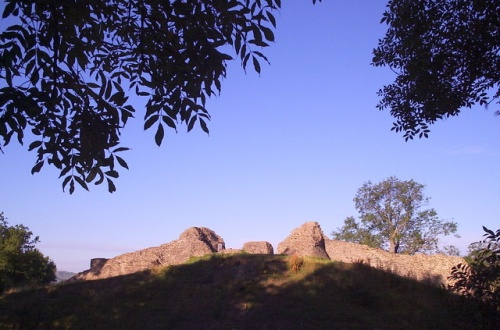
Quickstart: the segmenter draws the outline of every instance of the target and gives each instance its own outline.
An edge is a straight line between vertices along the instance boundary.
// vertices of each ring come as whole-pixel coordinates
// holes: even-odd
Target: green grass
[[[345,264],[306,257],[303,267],[297,272],[290,269],[288,256],[278,256],[239,254],[235,255],[218,255],[194,259],[183,265],[169,267],[159,270],[94,281],[70,283],[9,293],[0,298],[0,329],[7,329],[452,329],[494,329],[492,314],[487,314],[481,306],[467,301],[444,290],[359,264]]]

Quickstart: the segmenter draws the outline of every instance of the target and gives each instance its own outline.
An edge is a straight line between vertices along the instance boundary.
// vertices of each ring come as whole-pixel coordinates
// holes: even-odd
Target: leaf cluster
[[[331,233],[333,239],[343,241],[366,245],[375,248],[383,249],[386,242],[385,238],[375,233],[367,226],[362,223],[358,222],[353,216],[347,217],[344,221],[344,225]]]
[[[485,231],[484,238],[481,242],[473,243],[480,248],[473,253],[473,258],[466,263],[462,263],[452,268],[451,274],[449,278],[454,284],[447,286],[450,290],[471,298],[479,300],[492,306],[498,311],[500,311],[500,229],[495,232],[483,226],[483,230]]]
[[[181,0],[159,1],[152,0],[58,1],[7,0],[2,17],[17,21],[0,33],[0,136],[5,147],[15,137],[20,144],[24,143],[26,130],[34,139],[28,147],[38,154],[31,173],[39,172],[46,163],[59,169],[63,187],[73,193],[77,184],[87,190],[90,183],[107,183],[109,192],[116,190],[113,180],[119,177],[117,166],[128,168],[127,162],[118,153],[129,149],[120,145],[121,131],[137,111],[128,96],[133,94],[147,98],[144,112],[139,114],[144,118],[144,129],[155,129],[154,139],[158,146],[163,142],[166,127],[177,131],[178,124],[184,124],[190,132],[198,122],[204,132],[209,133],[207,122],[211,119],[206,106],[206,99],[221,92],[221,80],[226,77],[226,63],[234,57],[240,60],[244,70],[251,63],[254,70],[260,74],[262,61],[269,62],[260,50],[274,40],[273,30],[276,26],[274,12],[282,6],[280,0]]]
[[[373,51],[373,66],[389,66],[397,75],[394,83],[384,86],[377,94],[382,98],[377,107],[381,110],[388,109],[395,120],[392,130],[404,133],[404,139],[428,137],[430,124],[447,117],[458,115],[462,108],[470,108],[476,104],[486,107],[493,102],[500,103],[500,13],[497,0],[390,0],[387,5],[387,9],[383,15],[381,22],[389,25],[385,37],[378,42],[378,46]]]

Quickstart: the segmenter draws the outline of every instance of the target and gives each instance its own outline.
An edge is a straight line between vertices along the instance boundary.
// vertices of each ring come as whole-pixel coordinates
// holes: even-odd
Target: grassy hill
[[[289,265],[290,257],[282,256],[236,254],[238,255],[217,255],[194,259],[183,265],[96,281],[78,282],[12,292],[0,298],[0,329],[7,329],[468,329],[495,328],[492,315],[485,311],[483,307],[467,301],[444,290],[378,270],[361,264],[347,264],[311,258],[306,258],[301,270],[295,271]]]

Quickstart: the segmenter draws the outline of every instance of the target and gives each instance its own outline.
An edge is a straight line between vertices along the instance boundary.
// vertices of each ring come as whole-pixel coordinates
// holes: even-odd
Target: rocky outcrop
[[[86,280],[106,278],[121,275],[128,274],[153,268],[159,266],[181,264],[185,262],[192,256],[201,256],[216,252],[225,246],[222,238],[210,229],[202,227],[191,227],[182,233],[178,240],[156,247],[149,248],[130,253],[124,254],[111,259],[106,259],[100,258],[92,259],[90,269],[74,276],[73,280],[81,279]]]
[[[425,281],[434,284],[448,284],[448,277],[451,272],[451,268],[457,264],[465,262],[463,258],[454,256],[438,255],[424,255],[420,254],[414,255],[407,255],[395,254],[363,245],[352,243],[333,240],[325,239],[326,251],[332,260],[350,263],[357,262],[363,263],[375,268],[381,269],[389,272],[421,281]]]
[[[283,242],[279,243],[277,250],[278,254],[286,254],[288,255],[297,254],[301,256],[307,256],[330,259],[326,250],[325,245],[324,235],[319,224],[316,222],[307,222],[300,227],[293,230],[292,232]]]
[[[192,227],[182,232],[177,242],[187,242],[189,245],[189,242],[196,242],[198,241],[206,244],[207,247],[213,252],[223,249],[225,244],[223,239],[213,231],[207,228],[203,227],[199,228],[200,227]]]
[[[253,242],[245,242],[242,248],[245,252],[252,254],[274,254],[274,251],[272,246],[269,242],[263,241],[257,241]]]

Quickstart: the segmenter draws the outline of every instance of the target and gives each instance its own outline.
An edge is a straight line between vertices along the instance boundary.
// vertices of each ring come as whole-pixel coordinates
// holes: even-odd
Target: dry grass
[[[304,263],[304,258],[295,253],[289,257],[289,264],[291,269],[296,273],[303,267]]]

